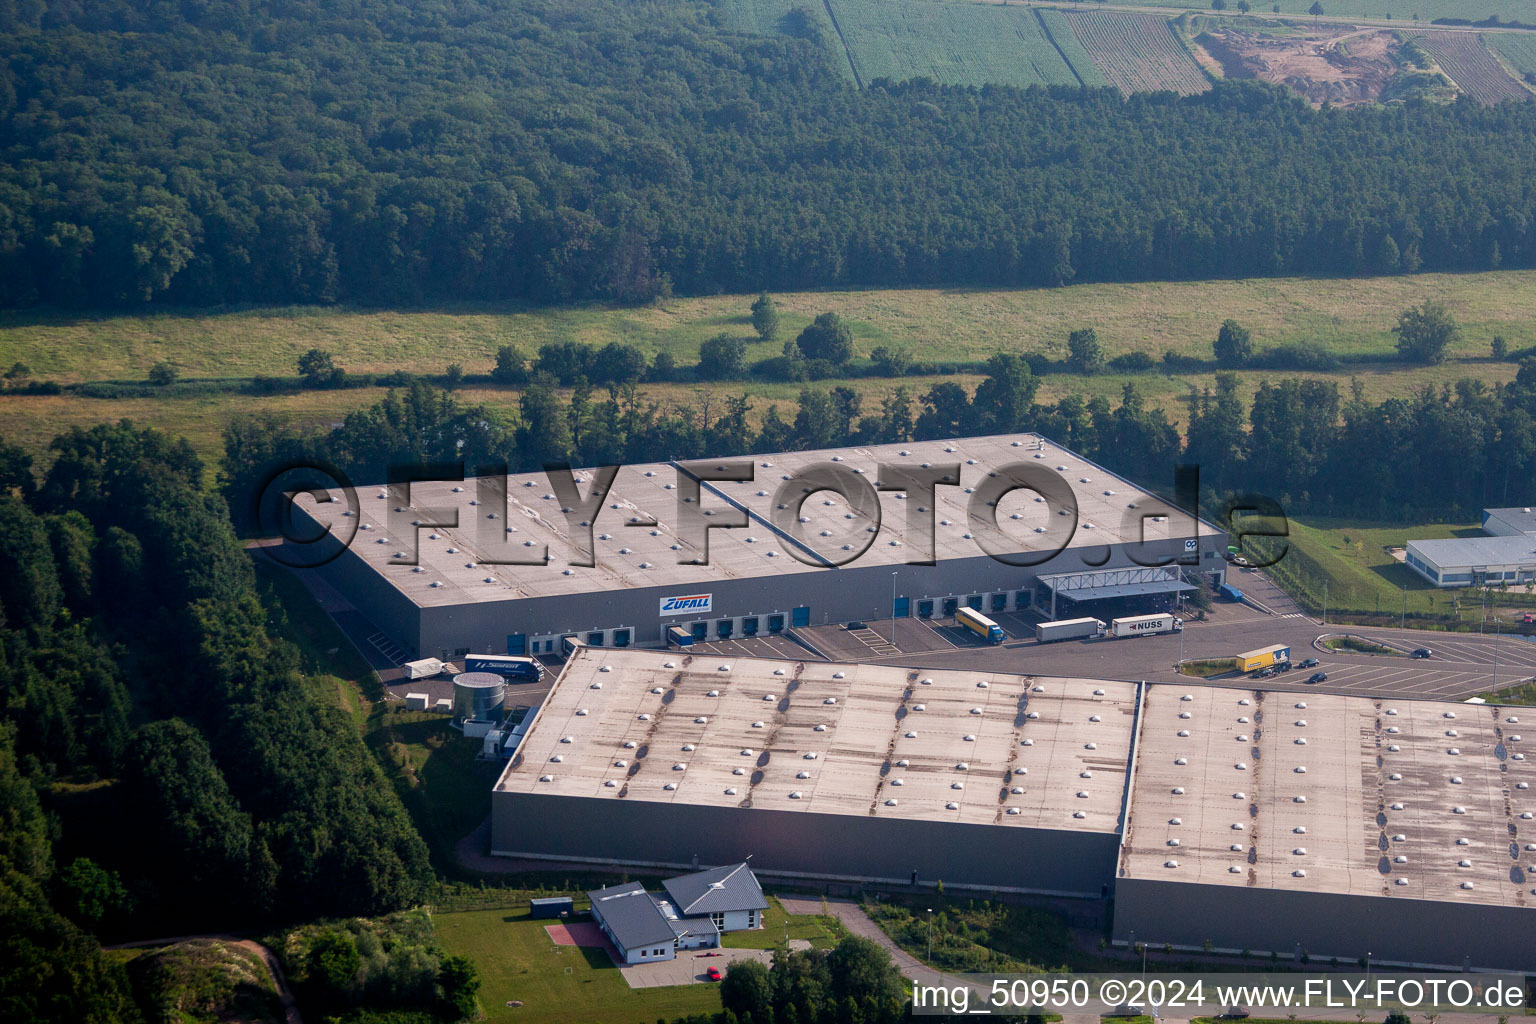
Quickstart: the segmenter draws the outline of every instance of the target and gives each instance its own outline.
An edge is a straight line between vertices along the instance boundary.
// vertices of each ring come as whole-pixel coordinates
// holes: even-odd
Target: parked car
[[[1296,664],[1298,668],[1315,668],[1320,664],[1317,658],[1308,658]]]
[[[1308,678],[1307,683],[1312,684],[1320,683],[1326,681],[1328,677],[1325,672],[1317,672]]]
[[[1141,1005],[1133,1003],[1123,1003],[1100,1014],[1104,1018],[1116,1018],[1135,1017],[1145,1015],[1145,1010]]]
[[[1425,659],[1431,657],[1432,653],[1432,650],[1428,648],[1418,648],[1411,653],[1411,657],[1418,659]]]
[[[860,630],[868,628],[866,622],[855,620],[847,623],[845,628],[850,631],[855,630]]]
[[[1291,671],[1293,667],[1289,661],[1282,661],[1277,663],[1275,667],[1278,672],[1283,673]]]
[[[706,973],[707,980],[711,982],[720,982],[722,979],[722,975],[718,967],[710,966]]]

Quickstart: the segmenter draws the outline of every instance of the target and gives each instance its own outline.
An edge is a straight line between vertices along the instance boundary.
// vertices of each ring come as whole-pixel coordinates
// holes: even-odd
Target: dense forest
[[[1035,430],[1144,485],[1171,493],[1175,464],[1197,464],[1208,509],[1230,493],[1257,492],[1281,502],[1288,511],[1411,522],[1464,518],[1489,505],[1536,505],[1536,358],[1524,360],[1513,383],[1496,387],[1471,379],[1372,404],[1354,380],[1346,395],[1333,380],[1262,379],[1252,403],[1245,402],[1236,372],[1217,373],[1215,388],[1190,392],[1188,430],[1183,437],[1161,408],[1147,406],[1134,383],[1125,384],[1119,403],[1072,394],[1046,405],[1035,400],[1041,383],[1024,356],[998,354],[973,394],[954,381],[939,381],[918,393],[902,385],[868,408],[859,393],[846,387],[803,389],[793,410],[757,409],[746,395],[700,390],[692,403],[672,407],[640,399],[633,385],[613,385],[600,393],[580,378],[569,399],[562,398],[549,374],[536,374],[513,409],[466,403],[453,393],[419,382],[349,416],[336,428],[316,432],[261,415],[237,419],[225,432],[224,493],[246,529],[252,528],[252,500],[276,468],[318,460],[337,467],[357,484],[381,481],[389,463],[463,462],[470,467],[504,461],[515,471],[536,470],[548,460],[591,466]]]
[[[324,302],[415,304],[454,300],[643,301],[664,293],[932,283],[999,285],[1301,273],[1345,274],[1536,265],[1536,195],[1524,170],[1536,165],[1536,105],[1409,105],[1315,112],[1287,90],[1234,81],[1192,98],[1064,89],[942,88],[924,80],[856,89],[841,80],[824,39],[727,33],[704,0],[284,0],[0,0],[0,306]]]
[[[138,1018],[121,965],[104,959],[94,937],[129,938],[255,927],[326,915],[375,914],[419,902],[432,879],[426,848],[348,717],[308,693],[295,649],[270,635],[249,556],[234,537],[223,501],[204,487],[203,468],[185,443],[123,423],[60,435],[39,486],[24,453],[0,443],[0,964],[0,1020],[130,1021]]]

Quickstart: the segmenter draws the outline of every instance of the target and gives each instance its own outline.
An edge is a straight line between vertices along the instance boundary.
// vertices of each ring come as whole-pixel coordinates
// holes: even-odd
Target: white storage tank
[[[456,720],[490,720],[502,706],[505,696],[506,682],[503,676],[489,672],[465,672],[455,676],[453,682],[453,715]]]

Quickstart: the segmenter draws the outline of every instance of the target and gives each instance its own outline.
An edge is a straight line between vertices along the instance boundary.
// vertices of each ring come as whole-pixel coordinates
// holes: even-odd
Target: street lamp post
[[[1502,624],[1502,619],[1495,615],[1494,620],[1496,627],[1496,637],[1493,650],[1492,685],[1492,690],[1497,692],[1497,678],[1499,643],[1501,638]]]
[[[1403,605],[1402,616],[1400,620],[1400,628],[1405,628],[1407,596],[1407,589],[1405,584],[1402,589],[1403,597]]]
[[[896,593],[897,571],[891,571],[891,645],[896,646],[896,620],[895,603]]]
[[[1328,580],[1324,580],[1324,589],[1322,615],[1323,625],[1327,625]]]
[[[927,960],[931,962],[932,938],[932,920],[933,908],[927,908],[928,920],[928,937]]]

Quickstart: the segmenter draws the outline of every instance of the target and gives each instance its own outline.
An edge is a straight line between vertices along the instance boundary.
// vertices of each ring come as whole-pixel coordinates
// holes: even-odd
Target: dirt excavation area
[[[1319,26],[1315,31],[1297,32],[1293,35],[1271,35],[1227,27],[1202,33],[1197,41],[1222,67],[1226,77],[1256,79],[1288,85],[1315,105],[1327,102],[1339,107],[1378,101],[1388,83],[1400,71],[1396,55],[1401,43],[1391,30],[1353,29],[1347,26]]]

